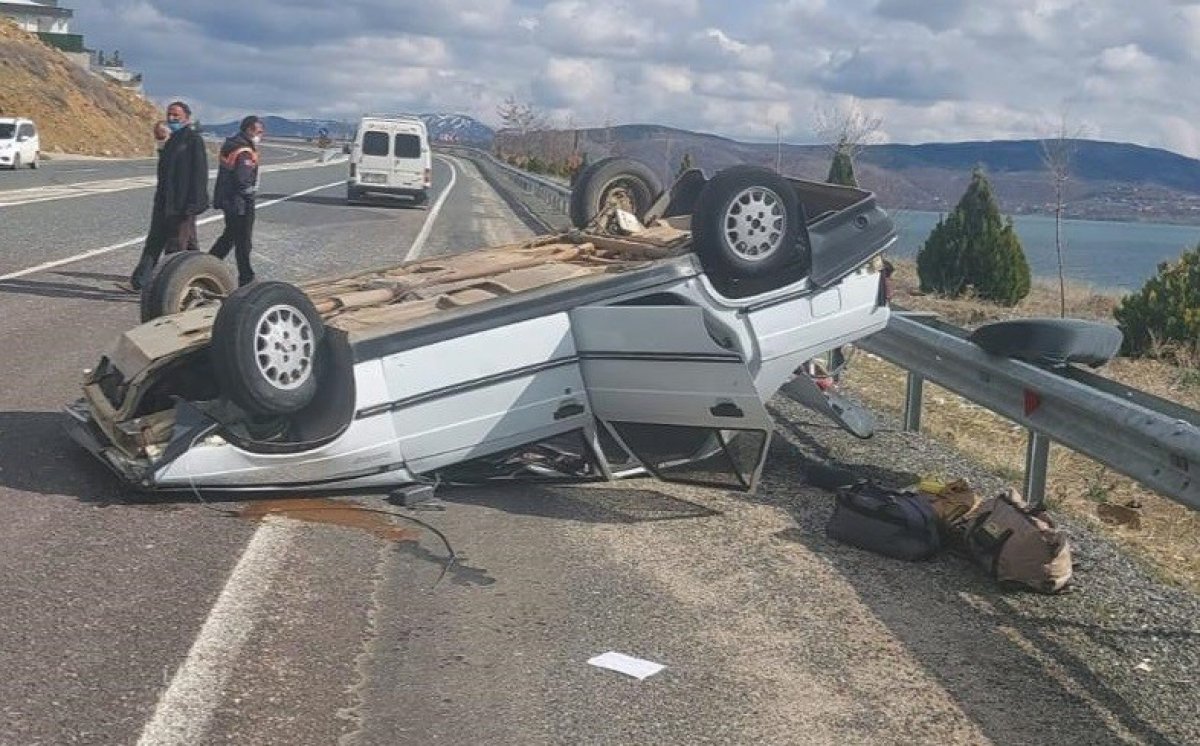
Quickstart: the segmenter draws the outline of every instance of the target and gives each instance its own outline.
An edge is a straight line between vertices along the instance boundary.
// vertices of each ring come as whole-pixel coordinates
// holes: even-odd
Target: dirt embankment
[[[79,68],[58,51],[42,43],[36,36],[18,29],[9,19],[0,18],[0,104],[0,116],[18,116],[32,118],[39,127],[42,151],[48,153],[72,153],[101,156],[147,156],[153,154],[152,124],[159,116],[154,105],[135,94]]]

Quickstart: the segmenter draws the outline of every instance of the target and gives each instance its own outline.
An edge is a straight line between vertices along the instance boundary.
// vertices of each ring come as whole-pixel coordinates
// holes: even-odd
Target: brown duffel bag
[[[1000,582],[1018,584],[1042,593],[1057,593],[1067,586],[1072,576],[1072,561],[1069,543],[1065,534],[1059,530],[1043,509],[1030,508],[1019,494],[1012,490],[1007,490],[994,497],[984,501],[966,524],[962,542],[966,552],[976,563]]]

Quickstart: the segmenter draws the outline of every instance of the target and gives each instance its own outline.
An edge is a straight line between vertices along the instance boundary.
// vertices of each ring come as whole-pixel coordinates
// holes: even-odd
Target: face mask
[[[167,125],[171,132],[174,133],[186,126],[185,122],[177,121],[168,121]]]
[[[262,139],[262,135],[256,135],[251,137],[251,140],[256,147],[261,143]]]

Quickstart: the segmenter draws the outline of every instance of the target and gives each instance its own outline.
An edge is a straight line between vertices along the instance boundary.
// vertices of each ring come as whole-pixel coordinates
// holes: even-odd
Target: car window
[[[362,150],[363,155],[376,156],[384,156],[388,155],[389,138],[387,133],[376,131],[369,131],[364,134]]]
[[[0,123],[0,139],[12,139],[14,135],[16,128],[15,124]]]
[[[20,125],[18,132],[19,136],[27,136],[32,137],[35,133],[34,127],[29,124]]]
[[[419,158],[421,154],[421,140],[419,136],[411,134],[396,134],[395,141],[394,156],[397,158]]]

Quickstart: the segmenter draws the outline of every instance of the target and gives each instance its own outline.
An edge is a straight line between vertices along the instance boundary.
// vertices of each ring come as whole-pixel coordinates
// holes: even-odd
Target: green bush
[[[1181,347],[1195,352],[1200,343],[1200,244],[1194,249],[1184,252],[1177,261],[1159,263],[1157,274],[1146,282],[1140,290],[1123,298],[1114,315],[1124,336],[1123,352],[1128,355],[1139,356],[1159,353],[1164,345]]]
[[[836,148],[827,178],[826,183],[855,187],[858,186],[855,177],[849,144],[843,139]]]
[[[978,297],[1008,306],[1015,305],[1030,292],[1031,274],[1020,242],[1010,218],[1002,218],[983,170],[975,169],[969,186],[952,213],[938,222],[916,258],[921,291],[939,293],[955,299],[972,288]]]

